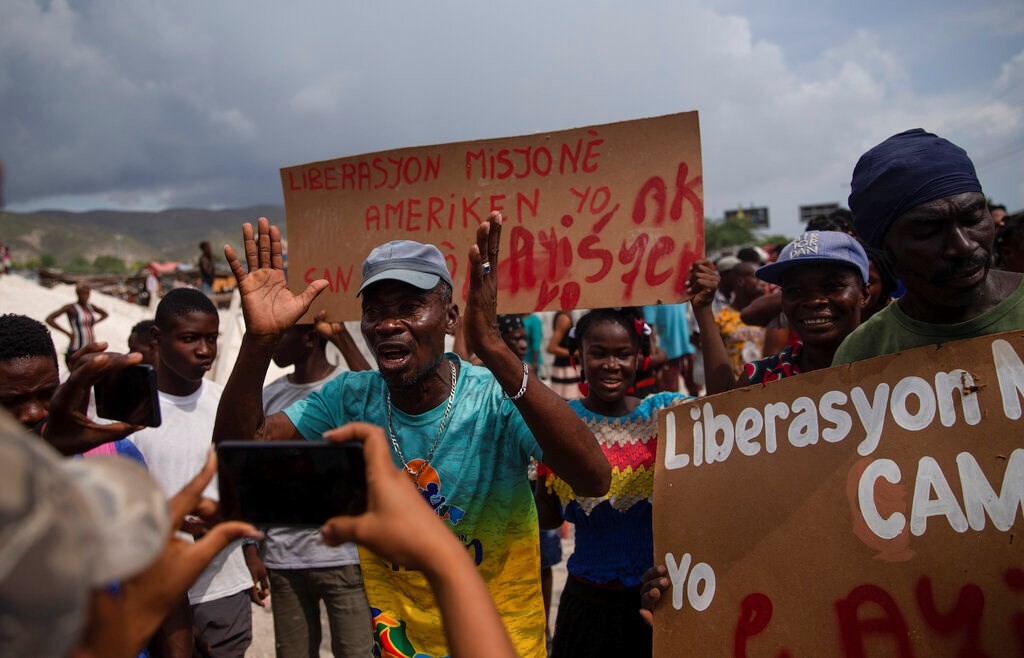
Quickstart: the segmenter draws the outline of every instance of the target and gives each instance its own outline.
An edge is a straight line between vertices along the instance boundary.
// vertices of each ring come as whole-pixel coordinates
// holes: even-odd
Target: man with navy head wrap
[[[849,202],[857,232],[870,245],[880,249],[908,292],[849,335],[835,355],[834,364],[846,363],[920,346],[1024,328],[1024,291],[1021,274],[990,269],[995,229],[973,164],[963,149],[920,128],[896,134],[862,155],[853,172]]]

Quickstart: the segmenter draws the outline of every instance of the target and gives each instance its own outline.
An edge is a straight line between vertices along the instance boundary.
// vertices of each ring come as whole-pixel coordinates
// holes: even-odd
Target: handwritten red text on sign
[[[362,261],[371,248],[392,239],[410,239],[437,245],[448,259],[458,292],[465,292],[468,251],[477,227],[494,210],[504,214],[502,256],[498,268],[501,311],[522,311],[677,301],[685,292],[685,277],[691,263],[703,253],[703,193],[697,120],[693,113],[543,135],[410,149],[282,169],[288,224],[291,267],[302,274],[292,284],[296,289],[320,277],[331,283],[323,301],[341,320],[359,317],[354,295]]]

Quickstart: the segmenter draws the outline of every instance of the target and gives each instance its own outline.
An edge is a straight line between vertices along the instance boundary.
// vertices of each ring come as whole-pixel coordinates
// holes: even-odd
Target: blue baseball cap
[[[844,265],[855,268],[866,282],[869,277],[868,258],[864,249],[856,239],[846,233],[838,231],[808,231],[796,238],[784,247],[776,261],[756,269],[756,275],[759,279],[778,285],[784,272],[796,266],[812,263],[830,263]]]
[[[424,290],[431,290],[442,280],[452,287],[452,280],[443,255],[435,246],[408,240],[396,240],[374,248],[367,257],[362,266],[363,281],[357,293],[357,297],[370,285],[383,280],[397,280]]]

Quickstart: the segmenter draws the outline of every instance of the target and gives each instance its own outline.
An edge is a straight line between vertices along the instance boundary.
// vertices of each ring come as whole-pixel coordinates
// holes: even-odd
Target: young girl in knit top
[[[577,497],[568,485],[542,466],[535,496],[542,527],[557,527],[564,519],[575,524],[575,550],[567,564],[569,576],[559,604],[551,655],[556,658],[639,655],[651,655],[652,632],[639,615],[642,576],[653,564],[651,497],[657,440],[657,411],[687,397],[676,393],[658,393],[641,400],[631,395],[637,371],[643,364],[649,345],[649,330],[643,322],[621,311],[600,309],[589,313],[576,323],[569,351],[579,357],[584,398],[568,402],[594,433],[612,467],[612,483],[609,492],[601,498]]]

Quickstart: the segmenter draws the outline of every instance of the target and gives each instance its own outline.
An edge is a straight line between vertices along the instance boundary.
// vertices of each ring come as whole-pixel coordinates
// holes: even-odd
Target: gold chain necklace
[[[388,434],[393,447],[402,463],[405,470],[416,480],[429,464],[433,457],[450,415],[453,406],[457,381],[457,371],[453,362],[448,360],[451,371],[451,389],[446,408],[438,429],[437,434],[428,455],[418,469],[414,471],[407,462],[398,443],[392,422],[392,404],[390,390],[386,386],[386,396],[387,402],[386,413]]]

